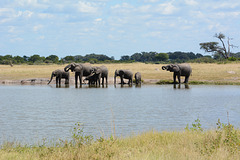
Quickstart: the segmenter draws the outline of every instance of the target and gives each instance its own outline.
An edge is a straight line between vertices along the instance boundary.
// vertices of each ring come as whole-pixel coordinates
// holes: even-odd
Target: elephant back
[[[101,66],[99,67],[102,71],[102,77],[107,77],[108,75],[108,70],[106,66]]]
[[[184,76],[188,76],[192,73],[192,69],[190,65],[188,64],[178,64],[179,67],[181,71],[181,75]]]
[[[88,76],[92,73],[93,67],[91,65],[85,64],[81,64],[83,68],[83,76]]]

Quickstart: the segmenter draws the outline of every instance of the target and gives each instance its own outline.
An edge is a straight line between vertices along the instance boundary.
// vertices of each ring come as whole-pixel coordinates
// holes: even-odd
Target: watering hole
[[[84,133],[98,137],[103,136],[109,136],[114,133],[118,136],[126,136],[139,133],[153,129],[159,131],[168,131],[183,130],[187,124],[191,125],[198,117],[204,129],[210,129],[215,128],[218,118],[224,123],[228,123],[228,121],[236,127],[239,127],[240,117],[240,86],[208,85],[190,85],[188,89],[183,85],[179,88],[172,85],[143,85],[140,87],[131,86],[133,87],[124,86],[124,87],[110,85],[106,88],[89,88],[86,84],[81,88],[75,88],[73,85],[68,88],[56,88],[55,85],[1,85],[0,90],[0,145],[4,141],[16,141],[33,143],[46,138],[51,140],[62,139],[68,139],[72,135],[71,130],[76,122],[83,122]]]

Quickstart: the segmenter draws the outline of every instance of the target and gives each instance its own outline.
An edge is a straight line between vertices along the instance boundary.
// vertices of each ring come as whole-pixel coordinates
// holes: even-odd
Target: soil
[[[10,85],[12,84],[21,85],[32,85],[36,84],[43,85],[48,85],[46,84],[50,81],[49,80],[48,78],[30,78],[30,79],[14,80],[2,80],[1,79],[0,84]],[[147,84],[157,84],[155,83],[159,81],[160,80],[154,79],[146,79],[142,80],[145,81],[142,83]],[[114,84],[114,79],[113,77],[109,77],[108,80],[108,84]],[[74,77],[71,77],[70,80],[70,85],[74,85],[75,83]],[[55,78],[54,78],[51,83],[52,84],[56,84],[56,82]],[[115,83],[120,83],[120,79],[118,78],[117,77],[117,82]],[[64,84],[65,83],[65,79],[62,79],[62,83]],[[127,82],[126,79],[125,81]]]

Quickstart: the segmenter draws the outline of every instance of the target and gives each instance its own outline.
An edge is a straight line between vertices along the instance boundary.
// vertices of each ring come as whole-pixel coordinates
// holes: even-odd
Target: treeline
[[[90,63],[129,63],[133,62],[154,63],[177,63],[192,62],[196,62],[201,63],[199,62],[211,63],[224,60],[219,56],[203,56],[203,55],[199,53],[195,54],[192,52],[184,52],[178,51],[176,52],[163,53],[151,52],[147,52],[135,53],[130,56],[127,55],[121,56],[120,60],[115,60],[113,56],[111,57],[101,54],[88,54],[84,56],[79,55],[73,56],[67,56],[63,58],[60,58],[56,55],[51,55],[46,57],[36,54],[29,57],[27,56],[14,56],[10,55],[0,56],[0,64],[39,64],[62,64],[74,62],[81,63],[89,62]],[[240,60],[240,52],[236,53],[232,53],[231,55],[233,55],[227,60],[233,61]]]

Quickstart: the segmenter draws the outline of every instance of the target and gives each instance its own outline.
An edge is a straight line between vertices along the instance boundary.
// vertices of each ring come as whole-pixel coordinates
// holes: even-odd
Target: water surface
[[[219,117],[224,124],[229,121],[237,127],[239,127],[240,117],[240,86],[220,86],[198,85],[192,85],[188,90],[183,86],[174,88],[172,85],[144,85],[141,87],[123,87],[110,85],[106,88],[90,88],[86,85],[79,89],[72,86],[68,88],[57,88],[53,85],[15,85],[9,86],[4,84],[0,88],[0,144],[5,140],[15,140],[23,142],[36,142],[43,139],[65,139],[71,137],[71,130],[76,122],[80,122],[84,124],[84,132],[97,137],[113,135],[114,126],[117,136],[125,136],[154,129],[160,131],[183,130],[187,124],[192,124],[198,117],[202,125],[205,129],[214,128]],[[230,114],[228,119],[227,112]]]

